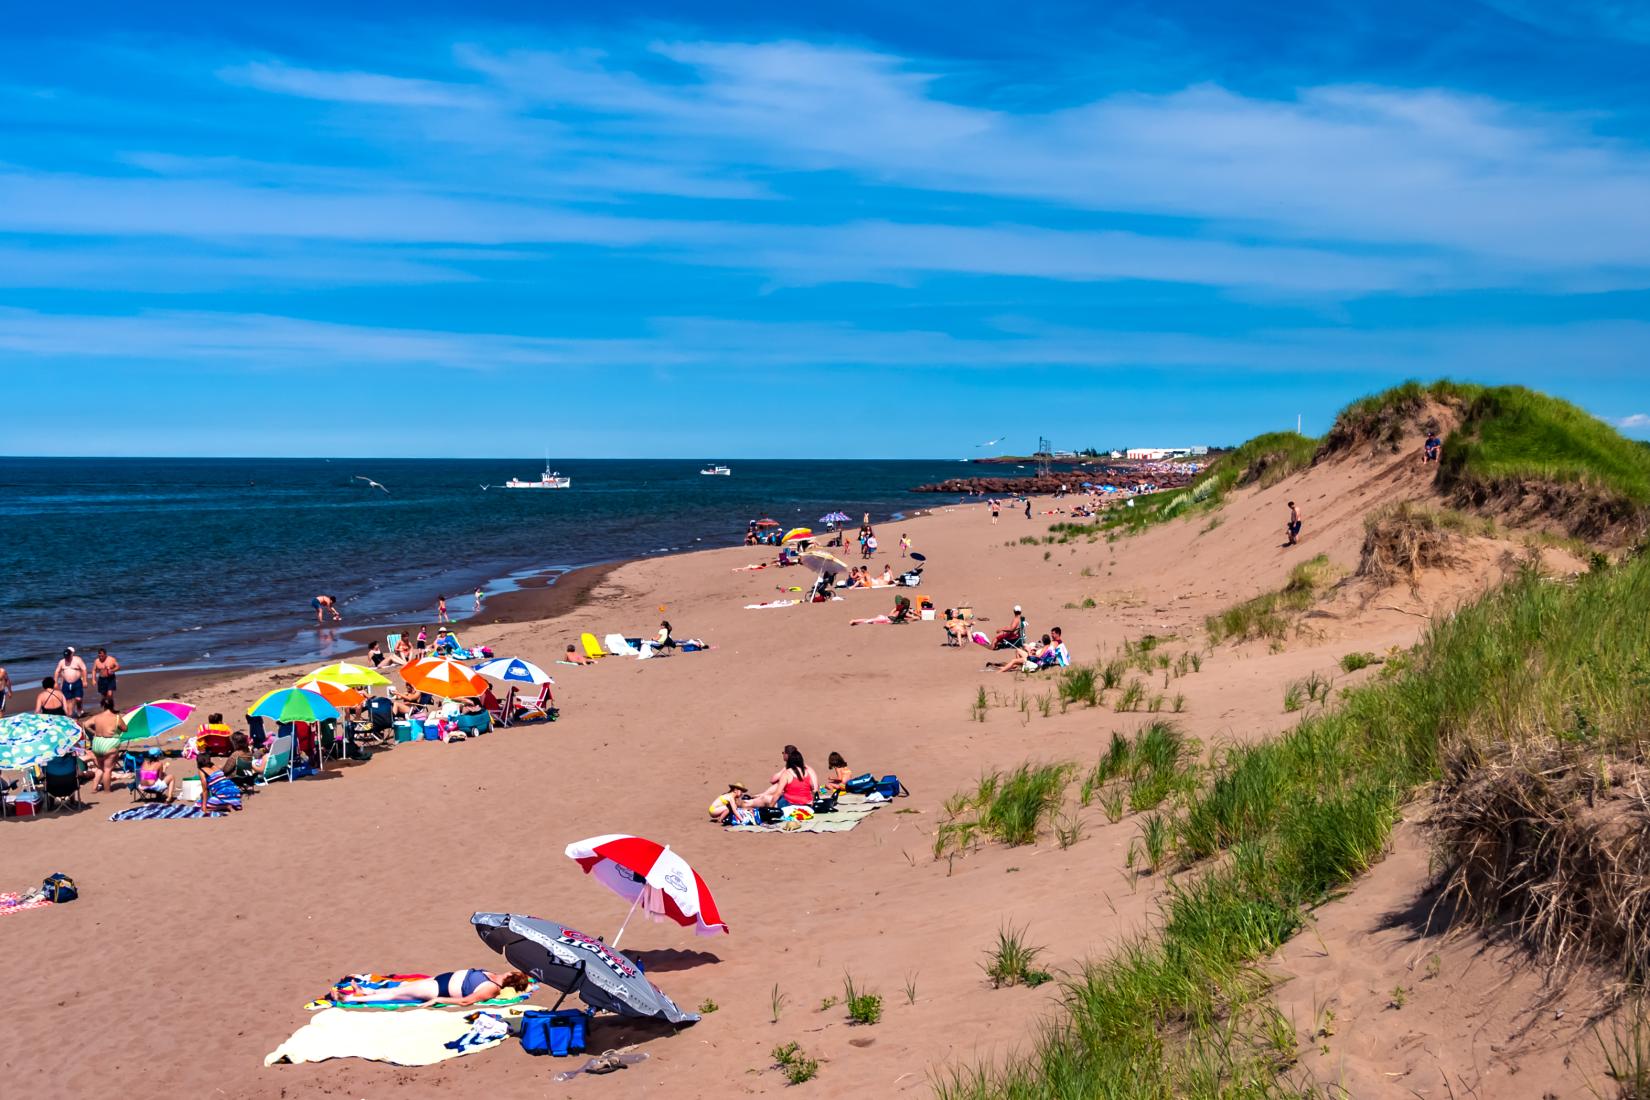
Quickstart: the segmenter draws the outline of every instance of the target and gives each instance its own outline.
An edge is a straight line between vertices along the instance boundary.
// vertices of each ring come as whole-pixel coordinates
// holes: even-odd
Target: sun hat
[[[748,792],[748,788],[743,783],[737,782],[732,782],[728,784],[730,791],[737,790]]]
[[[161,749],[157,747],[150,747],[145,754],[148,759],[160,759],[164,755]]]

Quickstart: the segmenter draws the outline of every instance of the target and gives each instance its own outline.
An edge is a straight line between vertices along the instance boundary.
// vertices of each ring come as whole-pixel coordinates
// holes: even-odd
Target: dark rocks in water
[[[1071,473],[1012,477],[960,477],[915,487],[912,491],[967,495],[1044,495],[1055,493],[1063,484],[1071,493],[1082,493],[1082,481],[1116,484],[1120,488],[1131,488],[1148,482],[1159,489],[1177,488],[1191,482],[1191,477],[1163,472],[1142,472],[1137,476],[1124,475],[1114,470],[1099,476],[1083,472],[1079,477]]]

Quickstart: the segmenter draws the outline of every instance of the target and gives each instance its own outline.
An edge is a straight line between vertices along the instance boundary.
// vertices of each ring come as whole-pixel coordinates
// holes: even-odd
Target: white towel
[[[407,1066],[427,1065],[498,1045],[502,1038],[454,1049],[445,1045],[461,1039],[472,1030],[463,1013],[426,1009],[404,1009],[394,1012],[364,1012],[332,1007],[319,1012],[265,1059],[265,1064],[316,1062],[334,1058],[355,1057]]]

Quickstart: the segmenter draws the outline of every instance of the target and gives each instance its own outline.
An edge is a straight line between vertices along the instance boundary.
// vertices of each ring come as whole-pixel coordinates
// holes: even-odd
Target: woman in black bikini
[[[54,679],[44,677],[41,682],[42,690],[37,697],[35,710],[36,714],[66,716],[66,700],[63,694],[57,690]]]
[[[466,1006],[497,997],[506,989],[525,991],[530,987],[532,978],[523,972],[494,973],[477,968],[439,974],[430,978],[408,980],[387,989],[356,989],[343,991],[334,999],[340,1003],[379,1002],[390,1001],[416,1003],[427,1005],[438,1003],[460,1006]]]

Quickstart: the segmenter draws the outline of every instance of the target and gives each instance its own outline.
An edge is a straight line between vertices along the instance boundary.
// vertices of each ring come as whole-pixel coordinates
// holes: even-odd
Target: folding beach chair
[[[536,700],[532,703],[519,703],[513,717],[513,723],[517,724],[538,721],[555,722],[559,717],[559,710],[554,706],[552,684],[543,684]]]
[[[59,804],[72,806],[77,809],[84,807],[80,794],[80,760],[73,755],[62,755],[47,761],[42,770],[42,781],[43,811],[49,812]]]
[[[586,632],[580,635],[581,643],[587,656],[594,659],[598,659],[608,655],[602,648],[593,633]]]
[[[266,757],[260,783],[267,784],[271,779],[284,777],[289,781],[293,778],[291,764],[295,746],[294,737],[290,734],[281,734],[274,739],[269,753]]]

